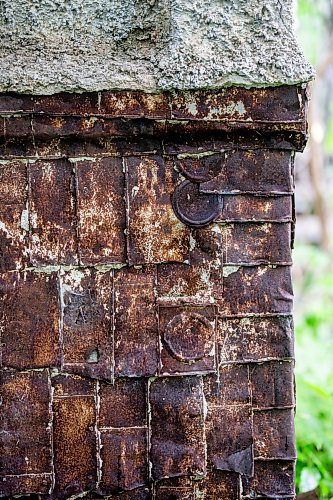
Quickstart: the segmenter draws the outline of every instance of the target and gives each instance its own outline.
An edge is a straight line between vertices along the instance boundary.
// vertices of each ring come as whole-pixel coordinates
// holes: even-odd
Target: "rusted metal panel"
[[[157,374],[159,359],[158,336],[158,320],[155,305],[155,287],[156,277],[154,268],[140,269],[126,268],[115,272],[114,283],[114,337],[115,375],[132,377],[151,376]]]
[[[251,367],[251,373],[252,403],[254,408],[289,407],[293,407],[295,403],[294,393],[293,362],[272,362],[274,361],[261,364],[256,364]]]
[[[172,110],[172,118],[198,120],[216,120],[220,121],[227,120],[231,122],[244,121],[259,121],[280,122],[297,121],[304,122],[304,113],[303,94],[300,88],[293,86],[281,86],[281,87],[262,89],[228,88],[223,89],[194,92],[177,92],[173,93],[171,102]]]
[[[133,118],[142,117],[158,119],[168,119],[171,115],[169,101],[169,97],[167,93],[159,94],[146,94],[140,91],[120,92],[115,91],[111,92],[103,92],[101,95],[101,103],[100,107],[103,114],[105,116]]]
[[[2,350],[2,366],[20,369],[29,368],[38,368],[59,365],[59,315],[57,278],[56,273],[40,274],[28,271],[26,272],[15,272],[0,275],[1,312],[0,319]]]
[[[240,264],[284,264],[291,265],[291,224],[280,224],[265,223],[261,224],[245,223],[239,224],[224,224],[220,226],[223,239],[223,261],[225,265]]]
[[[276,499],[277,498],[286,498],[290,500],[294,499],[295,491],[294,483],[295,479],[295,466],[294,462],[282,461],[255,461],[254,476],[253,478],[243,478],[243,495],[247,498],[252,498],[256,496],[260,497]]]
[[[53,411],[53,421],[54,429],[53,436],[54,458],[55,484],[52,498],[65,498],[94,488],[97,480],[96,438],[95,427],[96,421],[95,398],[95,386],[92,382],[73,376],[69,385],[66,380],[70,375],[52,378],[52,384],[54,388]]]
[[[102,429],[101,434],[101,450],[102,472],[99,491],[104,494],[117,493],[122,490],[130,490],[141,486],[145,486],[148,482],[148,466],[147,443],[147,428],[123,428],[121,429]]]
[[[33,135],[33,132],[31,118],[28,116],[12,116],[9,118],[3,118],[4,130],[4,134],[3,134],[5,138],[22,138],[27,139],[28,137],[32,139]]]
[[[195,482],[186,477],[175,478],[162,480],[157,483],[155,493],[155,498],[158,500],[195,500],[196,496],[195,491]]]
[[[252,420],[252,414],[250,406],[209,406],[206,423],[207,449],[208,463],[217,469],[237,472],[246,476],[252,476],[253,472]]]
[[[77,95],[33,96],[0,96],[0,111],[5,118],[0,125],[0,236],[0,268],[2,356],[5,377],[24,378],[17,395],[13,389],[11,398],[20,397],[13,420],[24,440],[5,442],[15,450],[0,465],[7,468],[0,481],[5,496],[41,495],[54,500],[84,495],[87,500],[103,496],[125,500],[172,499],[238,500],[255,497],[293,499],[293,464],[295,456],[293,417],[294,412],[292,294],[290,275],[291,226],[294,222],[293,197],[293,150],[305,147],[304,91],[284,86],[276,89],[232,89],[155,94],[116,91]],[[30,435],[28,463],[16,452]],[[5,412],[8,423],[13,406],[6,406]],[[48,443],[39,440],[39,428]],[[25,472],[31,465],[37,471]]]
[[[114,384],[101,384],[100,391],[100,400],[99,423],[100,427],[116,428],[131,427],[143,427],[147,425],[147,381],[143,378],[125,378],[115,380]]]
[[[0,495],[9,498],[16,494],[47,493],[52,485],[52,455],[51,440],[52,420],[49,403],[50,395],[50,384],[47,370],[37,371],[9,371],[2,370],[0,374],[1,400],[2,400],[0,422],[1,426],[0,441],[1,448],[0,467]]]
[[[220,365],[217,373],[204,378],[204,391],[206,400],[210,406],[218,406],[223,407],[231,405],[235,405],[242,406],[250,404],[250,384],[249,369],[247,365]]]
[[[125,160],[127,181],[128,239],[128,259],[130,264],[144,264],[164,262],[182,262],[187,259],[189,250],[189,229],[178,220],[172,208],[170,197],[174,190],[177,180],[177,174],[174,169],[172,162],[164,162],[162,157],[157,156],[149,158],[129,158]]]
[[[294,411],[289,409],[267,410],[255,411],[253,415],[253,428],[254,450],[254,457],[261,459],[273,459],[295,460],[296,456],[294,418]]]
[[[207,228],[198,229],[191,232],[191,246],[189,260],[186,264],[162,264],[158,266],[158,300],[160,304],[171,305],[179,305],[183,304],[198,305],[208,305],[214,303],[215,298],[221,296],[222,288],[222,258],[223,254],[222,237],[221,232],[218,226],[213,225]]]
[[[206,478],[198,483],[197,490],[197,498],[203,498],[206,500],[215,500],[219,499],[228,500],[240,500],[240,479],[238,474],[231,472],[216,470],[210,470],[207,474]]]
[[[287,316],[277,316],[268,318],[258,317],[230,318],[219,318],[217,324],[218,359],[222,362],[250,362],[254,363],[271,359],[285,359],[294,357],[293,334],[293,322],[291,317]]]
[[[244,316],[249,314],[276,313],[291,313],[292,303],[292,289],[290,272],[290,268],[285,266],[251,266],[247,267],[229,266],[225,266],[223,272],[224,276],[223,283],[223,295],[218,304],[218,311],[221,316]]]
[[[111,380],[113,375],[113,344],[112,321],[113,312],[112,307],[112,289],[113,283],[112,272],[99,272],[93,269],[75,270],[62,273],[61,280],[61,301],[63,305],[62,360],[63,369],[71,373],[75,373],[92,377]]]
[[[201,378],[184,376],[171,378],[160,378],[153,381],[150,386],[149,396],[151,416],[151,447],[150,458],[152,462],[152,474],[155,479],[185,475],[204,475],[206,470],[205,455],[204,416],[204,404]]]
[[[249,221],[282,222],[291,222],[293,218],[292,211],[292,199],[290,195],[272,196],[265,196],[247,195],[244,194],[240,195],[223,195],[223,206],[222,211],[216,221]]]
[[[77,263],[77,234],[75,212],[75,201],[74,196],[75,184],[72,165],[67,161],[63,159],[59,160],[30,162],[28,167],[29,183],[29,222],[30,256],[32,264],[36,266],[62,264],[68,265]]]
[[[28,224],[27,199],[28,195],[27,190],[28,183],[27,181],[26,162],[13,161],[0,165],[0,272],[22,268],[28,263],[28,245],[27,238]]]
[[[224,194],[243,193],[266,194],[291,194],[293,190],[293,185],[291,173],[291,153],[288,151],[281,151],[264,149],[250,150],[239,150],[229,151],[225,153],[225,159],[221,170],[219,174],[211,180],[200,184],[200,190],[204,193],[217,193]],[[219,157],[217,161],[221,161]]]
[[[211,371],[215,369],[215,311],[213,307],[159,307],[159,329],[161,337],[161,366],[160,370],[162,374],[199,373],[203,373]]]
[[[124,233],[126,221],[125,216],[124,193],[124,176],[121,158],[105,158],[94,161],[84,161],[76,163],[77,181],[77,202],[80,260],[83,265],[121,263],[126,261],[126,247]]]
[[[33,110],[34,114],[40,113],[58,116],[64,115],[75,116],[89,116],[98,113],[99,107],[98,105],[99,97],[97,92],[95,92],[82,94],[76,93],[60,93],[52,95],[47,95],[33,96]]]

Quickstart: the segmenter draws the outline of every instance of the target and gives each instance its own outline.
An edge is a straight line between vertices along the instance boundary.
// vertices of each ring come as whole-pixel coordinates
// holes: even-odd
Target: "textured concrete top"
[[[293,34],[293,0],[63,0],[44,0],[40,2],[28,0],[1,0],[0,16],[0,91],[30,92],[43,94],[64,91],[91,91],[107,89],[138,89],[149,91],[164,89],[214,88],[227,85],[262,86],[299,83],[311,79],[313,71],[305,60]]]

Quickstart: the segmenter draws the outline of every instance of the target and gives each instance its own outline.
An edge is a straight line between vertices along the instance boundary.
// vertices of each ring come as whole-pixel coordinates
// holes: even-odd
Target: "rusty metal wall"
[[[295,86],[272,89],[237,89],[149,95],[138,92],[105,92],[92,94],[43,96],[1,95],[0,192],[1,395],[0,438],[0,496],[7,498],[22,495],[43,499],[87,498],[156,499],[189,499],[294,498],[294,413],[292,291],[290,272],[294,221],[293,198],[293,151],[302,149],[306,141],[305,91]]]

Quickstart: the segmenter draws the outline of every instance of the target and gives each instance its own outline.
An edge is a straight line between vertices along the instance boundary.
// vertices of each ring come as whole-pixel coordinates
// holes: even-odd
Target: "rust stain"
[[[77,235],[74,205],[74,193],[75,187],[72,166],[68,161],[60,160],[46,161],[29,163],[28,171],[29,179],[29,227],[30,255],[31,263],[35,266],[62,264],[68,265],[77,263]]]
[[[107,158],[95,161],[86,161],[78,162],[76,166],[77,178],[77,207],[80,261],[83,265],[120,263],[125,261],[126,249],[124,232],[125,228],[124,181],[122,161],[118,158]]]
[[[124,500],[239,500],[243,498],[294,498],[294,467],[295,463],[292,293],[290,268],[294,221],[293,182],[294,151],[303,149],[306,141],[305,94],[301,88],[285,86],[273,89],[229,89],[151,94],[117,91],[46,96],[0,95],[0,261],[0,381],[2,401],[0,421],[0,497],[23,496],[51,500],[77,498],[116,498]]]
[[[58,287],[56,273],[46,274],[40,274],[32,272],[15,272],[0,275],[1,314],[0,321],[2,348],[2,366],[20,369],[29,369],[53,366],[59,366],[60,361],[59,338],[59,330],[60,314],[58,306]]]
[[[61,283],[63,311],[63,322],[62,343],[63,369],[68,372],[86,375],[91,377],[111,380],[113,376],[113,360],[112,309],[112,273],[108,272],[103,273],[89,269],[65,272],[61,278]]]
[[[160,157],[152,157],[150,158],[130,158],[126,160],[127,179],[128,221],[128,259],[130,264],[149,264],[161,262],[182,262],[188,257],[189,231],[176,217],[172,208],[170,196],[176,185],[176,175],[172,163],[166,162]]]

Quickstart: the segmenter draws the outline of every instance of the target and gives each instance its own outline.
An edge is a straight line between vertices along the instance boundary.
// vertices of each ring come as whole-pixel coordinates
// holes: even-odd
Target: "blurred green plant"
[[[294,254],[295,265],[294,272],[295,295],[296,368],[297,405],[296,420],[297,447],[298,451],[297,474],[297,486],[298,492],[306,492],[317,488],[321,499],[333,499],[333,317],[333,273],[332,266],[329,256],[316,247],[308,245],[296,246]]]

